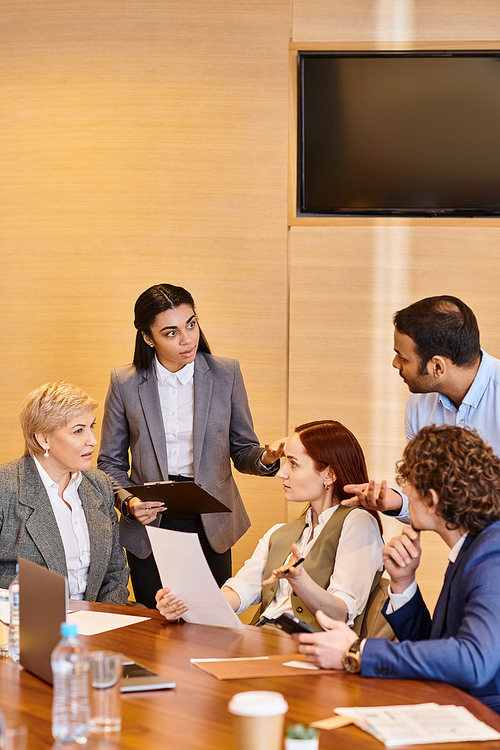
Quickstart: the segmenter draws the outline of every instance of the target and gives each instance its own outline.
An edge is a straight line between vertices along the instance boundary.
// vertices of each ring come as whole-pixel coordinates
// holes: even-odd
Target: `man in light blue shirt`
[[[471,309],[456,297],[442,295],[423,299],[394,314],[394,345],[395,355],[392,363],[412,393],[406,405],[405,430],[407,440],[411,440],[426,424],[455,425],[476,430],[486,443],[500,456],[500,361],[481,350],[477,320]],[[351,500],[343,501],[344,505],[359,503],[405,519],[408,515],[406,496],[387,488],[385,481],[379,487],[373,480],[367,485],[347,486],[346,490],[357,495]]]

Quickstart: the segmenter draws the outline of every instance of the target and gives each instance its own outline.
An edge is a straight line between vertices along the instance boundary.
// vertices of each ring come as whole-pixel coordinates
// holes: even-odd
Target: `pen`
[[[283,571],[283,575],[287,575],[290,570],[304,562],[305,557],[302,557],[291,564]],[[277,580],[276,576],[272,576],[261,583],[263,584],[261,585],[267,585]]]
[[[283,571],[285,575],[287,573],[288,573],[289,570],[295,567],[296,567],[303,562],[304,562],[305,558],[303,557],[288,566],[287,570]]]

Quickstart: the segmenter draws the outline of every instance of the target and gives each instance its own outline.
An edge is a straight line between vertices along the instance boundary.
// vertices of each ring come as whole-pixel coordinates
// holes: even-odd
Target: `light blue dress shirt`
[[[476,430],[483,440],[491,446],[496,455],[500,457],[500,361],[483,351],[481,364],[474,380],[458,409],[446,395],[437,393],[411,394],[406,404],[405,423],[405,431],[408,442],[426,425],[455,425]],[[403,495],[403,505],[399,518],[408,516],[407,497]]]

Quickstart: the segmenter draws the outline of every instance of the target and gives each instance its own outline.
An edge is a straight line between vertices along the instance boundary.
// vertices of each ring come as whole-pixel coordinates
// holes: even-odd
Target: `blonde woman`
[[[26,396],[21,409],[20,420],[25,440],[26,451],[23,457],[0,467],[0,587],[7,588],[15,574],[15,566],[19,556],[67,576],[70,598],[121,604],[127,603],[128,568],[119,540],[117,515],[114,506],[114,495],[110,479],[101,471],[90,466],[97,441],[94,432],[96,401],[78,387],[62,381],[47,383]]]

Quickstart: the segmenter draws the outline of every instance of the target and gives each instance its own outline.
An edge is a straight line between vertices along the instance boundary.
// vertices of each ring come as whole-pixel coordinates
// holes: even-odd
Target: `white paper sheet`
[[[146,526],[146,528],[163,586],[169,587],[190,609],[182,616],[186,622],[235,628],[244,627],[221,592],[208,566],[197,535],[193,533],[186,533]]]
[[[127,626],[151,618],[100,612],[83,611],[73,611],[67,614],[67,622],[77,623],[79,634],[88,636]]]
[[[10,611],[9,594],[9,590],[0,588],[0,593],[2,597],[0,601],[0,622],[4,624],[4,626],[8,626],[10,622]]]
[[[387,748],[404,745],[494,740],[500,739],[500,734],[489,726],[475,717],[464,706],[448,705],[441,705],[434,703],[371,707],[344,707],[334,709],[335,713],[352,718],[355,724],[383,742]]]

